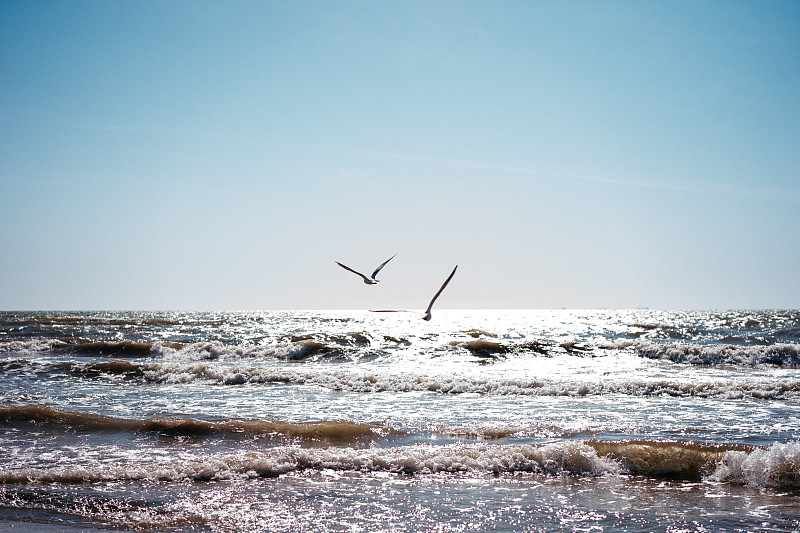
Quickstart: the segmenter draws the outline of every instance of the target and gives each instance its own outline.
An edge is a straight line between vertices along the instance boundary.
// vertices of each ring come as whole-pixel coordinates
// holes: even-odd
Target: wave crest
[[[9,484],[42,483],[76,483],[150,480],[177,482],[190,481],[194,482],[276,476],[309,470],[328,470],[374,472],[391,472],[401,474],[470,473],[491,474],[526,472],[554,475],[573,474],[594,476],[620,472],[620,465],[612,459],[600,457],[592,447],[578,441],[564,441],[545,445],[489,446],[484,445],[414,446],[380,449],[283,447],[261,452],[241,452],[233,454],[214,455],[192,460],[119,465],[7,469],[0,469],[0,483]]]
[[[705,345],[674,343],[669,344],[641,343],[636,346],[635,351],[639,356],[652,359],[666,360],[676,363],[683,363],[699,365],[719,365],[756,366],[765,364],[796,367],[800,365],[800,345],[792,344],[780,344],[765,346],[742,346],[727,344]]]
[[[800,397],[800,380],[765,380],[693,382],[634,379],[623,380],[563,381],[547,379],[502,379],[478,378],[448,374],[444,375],[395,374],[375,372],[358,373],[346,370],[284,369],[218,365],[209,363],[180,364],[176,363],[151,363],[143,365],[145,379],[153,382],[169,384],[190,382],[201,379],[214,381],[224,385],[236,385],[248,383],[314,385],[333,390],[365,393],[382,392],[428,392],[440,394],[460,394],[464,393],[537,396],[577,396],[619,394],[634,396],[663,396],[737,399],[741,398],[764,399],[790,399]]]
[[[365,448],[331,447],[321,448],[281,447],[259,452],[243,451],[237,453],[212,455],[189,460],[157,461],[126,464],[0,469],[0,484],[113,482],[147,480],[173,482],[197,482],[279,476],[295,472],[327,470],[408,474],[468,473],[482,475],[524,473],[551,475],[638,475],[659,479],[707,480],[760,487],[795,488],[800,486],[800,443],[777,443],[766,449],[743,450],[739,447],[676,442],[633,441],[613,442],[593,441],[587,442],[566,440],[542,445],[504,445],[458,444],[443,446],[416,445],[391,448]]]
[[[735,483],[759,487],[800,487],[800,442],[776,443],[765,449],[756,449],[750,452],[740,451],[730,451],[726,452],[710,478],[715,481]]]
[[[587,443],[600,454],[611,457],[619,461],[627,472],[648,477],[681,479],[688,480],[700,480],[702,476],[710,473],[724,454],[732,450],[742,448],[722,445],[710,445],[678,441],[591,441]]]
[[[275,436],[292,439],[344,444],[371,438],[403,434],[403,432],[377,424],[368,424],[343,421],[322,421],[300,422],[234,419],[221,421],[210,421],[187,417],[153,417],[141,420],[117,418],[90,413],[67,411],[39,405],[0,406],[0,422],[28,422],[50,424],[60,428],[79,429],[85,431],[117,431],[150,432],[173,435],[190,436],[202,436],[216,434]]]

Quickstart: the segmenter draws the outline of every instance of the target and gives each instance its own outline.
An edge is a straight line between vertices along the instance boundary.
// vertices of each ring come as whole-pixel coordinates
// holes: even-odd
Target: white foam
[[[176,346],[159,342],[154,343],[152,351],[154,356],[170,360],[192,360],[197,361],[214,360],[226,358],[256,358],[274,356],[274,349],[260,346],[252,346],[226,345],[218,341],[210,341],[208,342],[199,342]]]
[[[677,363],[699,364],[706,365],[721,365],[754,366],[766,364],[776,364],[788,366],[800,366],[800,345],[792,344],[779,344],[764,346],[741,346],[726,344],[703,345],[695,344],[673,343],[664,344],[644,342],[636,345],[635,349],[638,355],[653,359],[668,360]]]
[[[34,353],[39,354],[52,351],[61,347],[67,346],[69,344],[57,339],[37,339],[35,340],[20,340],[0,342],[0,353]]]
[[[601,342],[595,346],[587,345],[585,350],[581,350],[576,356],[591,354],[595,356],[601,356],[616,352],[631,350],[640,357],[670,361],[676,363],[703,365],[730,365],[750,367],[767,364],[789,366],[800,366],[800,344],[783,344],[748,346],[725,344],[666,343],[644,341],[619,340],[615,342]],[[156,342],[153,347],[153,355],[175,360],[262,359],[295,360],[313,359],[328,354],[346,354],[357,358],[366,349],[371,353],[385,349],[397,350],[396,344],[384,346],[379,342],[365,341],[360,343],[339,341],[324,338],[319,340],[301,340],[293,342],[254,346],[228,345],[218,341],[192,343],[178,347]],[[513,354],[524,357],[536,356],[535,352],[525,348],[526,343],[501,345],[503,354]],[[465,343],[453,341],[435,349],[458,353],[464,349]],[[39,351],[50,349],[48,345],[21,346],[24,350]],[[549,356],[562,353],[557,346],[550,346]],[[0,351],[13,351],[14,347],[3,348],[0,344]]]
[[[162,343],[155,343],[153,347],[153,355],[166,360],[181,361],[234,360],[238,359],[279,360],[285,361],[302,360],[328,354],[335,354],[349,352],[357,354],[359,350],[350,346],[344,346],[330,345],[312,340],[302,340],[283,344],[249,346],[245,345],[227,345],[218,341],[201,342],[191,343],[177,347],[173,345]]]
[[[760,487],[800,487],[800,442],[790,442],[788,443],[776,443],[765,449],[757,449],[750,452],[736,451],[729,451],[725,453],[722,459],[709,479],[715,481],[736,483]]]
[[[193,460],[180,460],[123,465],[119,464],[109,465],[11,469],[0,469],[0,483],[72,483],[144,480],[177,482],[188,481],[203,481],[275,476],[307,470],[327,470],[426,474],[445,473],[493,473],[532,472],[552,475],[575,474],[596,476],[622,472],[621,466],[611,459],[599,456],[593,448],[579,441],[564,441],[540,446],[528,445],[493,445],[409,446],[384,449],[362,449],[337,447],[323,448],[282,447],[263,452],[244,452],[206,456]]]
[[[365,393],[390,392],[427,392],[443,394],[473,393],[478,394],[538,396],[575,396],[620,394],[632,396],[662,396],[737,399],[741,398],[764,399],[791,399],[800,397],[800,380],[755,379],[737,380],[698,381],[632,379],[628,378],[573,380],[512,378],[508,379],[484,377],[473,374],[460,374],[433,375],[414,373],[394,373],[378,369],[371,371],[350,368],[334,369],[328,367],[291,369],[267,367],[228,366],[211,362],[199,362],[191,364],[171,363],[152,363],[144,365],[146,379],[156,382],[172,384],[191,382],[197,380],[209,380],[222,384],[265,383],[285,383],[320,386],[332,390]]]

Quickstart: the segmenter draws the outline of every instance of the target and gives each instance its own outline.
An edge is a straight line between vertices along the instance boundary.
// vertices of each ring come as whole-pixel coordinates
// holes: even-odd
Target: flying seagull
[[[430,302],[427,309],[422,317],[423,320],[429,321],[431,318],[431,309],[434,303],[439,296],[450,281],[454,275],[459,265],[456,265],[451,273],[439,289]],[[385,310],[369,310],[372,312],[379,312],[383,313],[396,312],[412,312],[405,310]]]
[[[380,271],[396,254],[391,257],[379,265],[374,271],[370,278],[361,273],[337,261],[335,261],[339,266],[347,270],[356,274],[362,278],[365,284],[372,285],[376,284],[380,281],[375,278]]]
[[[424,320],[429,321],[431,318],[431,309],[434,303],[439,296],[450,281],[454,275],[458,266],[457,264],[451,273],[439,289],[430,302],[426,311],[422,318]]]

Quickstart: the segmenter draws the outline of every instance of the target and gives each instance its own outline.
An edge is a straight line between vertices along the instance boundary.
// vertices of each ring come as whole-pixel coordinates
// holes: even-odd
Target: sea
[[[800,310],[718,310],[708,311],[543,309],[539,310],[435,310],[429,323],[417,313],[379,313],[364,311],[120,312],[0,312],[0,531],[317,532],[779,532],[800,531]]]

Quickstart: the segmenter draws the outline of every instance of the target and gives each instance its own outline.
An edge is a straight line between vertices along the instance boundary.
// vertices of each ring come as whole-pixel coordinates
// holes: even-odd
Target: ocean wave
[[[601,455],[618,461],[625,472],[648,477],[714,481],[739,484],[762,488],[800,488],[800,442],[776,443],[767,448],[736,445],[711,445],[688,442],[632,441],[611,442],[589,441],[589,445]]]
[[[227,345],[217,341],[189,343],[184,345],[174,344],[155,343],[153,349],[153,356],[176,360],[185,360],[254,359],[275,359],[289,361],[308,362],[320,360],[332,361],[339,360],[347,360],[358,352],[358,350],[339,345],[327,343],[312,339],[302,339],[288,342],[284,344],[263,346],[259,345],[251,346]]]
[[[584,476],[633,475],[657,479],[703,480],[741,484],[757,487],[795,488],[800,486],[800,443],[777,443],[766,449],[678,442],[634,441],[618,442],[564,440],[537,445],[454,444],[441,446],[417,445],[383,448],[326,447],[320,448],[282,447],[259,451],[243,451],[167,461],[142,461],[129,464],[104,464],[44,467],[0,468],[0,484],[117,482],[122,481],[198,482],[280,476],[296,472],[328,470],[362,472],[384,472],[419,475],[464,473],[486,475],[525,473],[548,475],[580,475]]]
[[[403,432],[377,424],[367,424],[342,421],[321,421],[299,422],[233,419],[221,421],[209,421],[188,417],[153,417],[142,420],[116,418],[97,414],[62,410],[40,405],[25,405],[23,406],[0,406],[0,423],[21,422],[52,425],[64,429],[88,431],[115,431],[152,432],[162,434],[189,436],[199,436],[227,434],[235,435],[274,436],[296,440],[343,444],[372,438],[403,434]]]
[[[270,345],[246,345],[226,344],[220,341],[205,341],[184,343],[176,342],[152,342],[121,340],[48,339],[20,340],[0,342],[0,353],[10,353],[40,355],[68,355],[115,358],[144,358],[149,357],[191,360],[244,359],[259,358],[298,361],[306,361],[348,359],[359,355],[369,343],[358,336],[329,336],[323,340],[321,336],[298,336],[281,343]]]
[[[628,379],[588,381],[575,381],[543,379],[497,379],[456,375],[398,374],[371,372],[358,373],[345,370],[328,369],[324,370],[284,369],[220,365],[200,362],[191,364],[169,363],[150,363],[142,365],[143,375],[148,381],[167,384],[188,383],[197,380],[209,380],[222,385],[238,385],[248,383],[314,385],[337,391],[366,393],[389,392],[426,392],[442,394],[459,394],[466,393],[504,395],[547,396],[575,396],[619,394],[631,396],[661,396],[736,399],[794,399],[800,397],[800,380],[755,379],[744,381],[726,381],[690,382],[662,380]]]
[[[204,381],[223,386],[250,384],[312,385],[335,391],[359,393],[406,392],[425,392],[435,394],[472,394],[510,396],[585,396],[618,395],[645,397],[691,397],[717,399],[800,400],[800,379],[786,378],[712,379],[700,381],[616,377],[604,379],[501,378],[477,375],[473,372],[440,374],[391,372],[381,368],[357,367],[275,367],[253,366],[212,361],[185,362],[175,361],[145,362],[127,359],[115,359],[83,362],[67,361],[49,363],[40,360],[11,359],[0,362],[0,371],[10,376],[14,374],[43,376],[70,374],[92,379],[123,379],[163,385],[185,384]]]
[[[440,345],[432,344],[437,336],[426,338],[422,344],[403,336],[379,335],[374,337],[362,331],[343,334],[314,333],[299,335],[283,335],[255,344],[246,343],[238,344],[215,340],[187,342],[116,340],[93,340],[72,337],[6,341],[0,342],[0,353],[43,355],[68,355],[94,357],[153,358],[199,361],[209,360],[258,359],[303,362],[344,362],[359,361],[407,349],[424,351],[438,356],[445,352],[468,354],[485,363],[514,356],[541,356],[552,357],[560,355],[606,355],[609,351],[625,349],[634,342],[610,343],[595,347],[587,344],[575,342],[552,343],[540,340],[506,341],[473,337],[473,332],[463,332],[470,338],[466,340],[450,340]]]
[[[184,344],[170,343],[153,343],[153,355],[172,358],[200,360],[251,358],[307,362],[323,360],[327,362],[336,361],[349,361],[401,346],[407,346],[411,343],[407,339],[387,336],[376,339],[363,332],[356,332],[345,334],[314,333],[299,335],[282,335],[270,344],[260,345],[236,345],[226,344],[219,341],[197,342]]]
[[[144,368],[128,360],[116,359],[111,359],[104,361],[95,361],[83,363],[78,363],[69,361],[51,362],[44,360],[19,359],[12,359],[0,360],[0,372],[9,374],[16,373],[25,374],[29,376],[60,375],[70,373],[74,375],[93,377],[104,375],[118,375],[129,377],[143,376]]]
[[[774,365],[790,367],[800,366],[800,344],[779,344],[757,345],[662,343],[624,339],[611,342],[601,342],[595,345],[582,342],[548,342],[541,340],[530,340],[507,342],[493,338],[474,338],[467,340],[452,340],[442,346],[426,348],[439,356],[443,351],[465,352],[485,363],[515,357],[543,356],[552,357],[565,355],[598,357],[629,350],[641,357],[695,365],[726,365],[752,367],[762,365]],[[152,355],[195,360],[261,358],[303,362],[326,361],[352,361],[408,348],[413,344],[409,339],[389,337],[372,338],[363,333],[353,333],[346,335],[332,335],[314,334],[288,337],[275,344],[263,346],[246,346],[228,345],[218,342],[203,342],[184,345],[155,343],[152,348]]]
[[[594,440],[587,442],[598,454],[612,458],[619,462],[626,473],[655,478],[665,478],[687,480],[699,480],[710,474],[725,454],[733,450],[744,450],[749,448],[739,446],[702,444],[682,441],[653,441],[641,440],[607,441]]]
[[[44,338],[32,340],[16,340],[0,342],[0,353],[31,354],[44,354],[48,352],[53,352],[57,350],[61,347],[67,345],[67,343],[58,339]]]
[[[389,448],[343,448],[339,447],[317,448],[285,447],[258,452],[242,452],[201,457],[195,460],[178,460],[166,462],[146,462],[124,465],[94,465],[62,467],[0,469],[0,484],[109,482],[146,480],[176,482],[194,481],[195,482],[277,476],[310,470],[328,470],[370,472],[391,472],[401,474],[474,473],[495,474],[525,472],[558,475],[571,474],[595,476],[620,472],[620,464],[611,459],[599,456],[592,447],[578,441],[564,441],[545,445],[459,445],[437,446],[420,445]]]
[[[84,355],[104,357],[131,357],[135,358],[148,357],[152,355],[154,344],[150,342],[122,341],[95,341],[93,342],[68,343],[59,347],[60,351],[64,351],[78,355]]]
[[[310,444],[319,443],[344,444],[355,443],[376,438],[408,436],[409,431],[379,423],[357,423],[339,420],[298,422],[244,419],[206,420],[201,417],[152,417],[140,420],[106,416],[88,412],[71,411],[53,408],[45,405],[30,404],[14,406],[0,406],[0,423],[10,424],[20,422],[25,424],[48,425],[51,433],[55,431],[72,432],[76,431],[93,432],[113,431],[148,432],[164,435],[199,437],[214,435],[221,436],[240,436],[275,437],[296,441],[306,441]],[[435,425],[426,430],[437,437],[471,441],[494,441],[514,437],[557,438],[575,437],[577,433],[554,425],[522,429],[496,426],[452,427],[444,425]]]
[[[394,337],[386,335],[374,338],[364,333],[352,333],[345,335],[312,334],[281,337],[275,344],[249,346],[229,345],[217,341],[192,343],[184,345],[154,343],[152,355],[186,360],[243,359],[255,358],[303,362],[348,362],[386,354],[411,347],[412,341],[404,337]],[[468,340],[452,340],[440,346],[427,346],[426,350],[441,356],[442,351],[465,352],[485,362],[504,359],[510,356],[538,355],[550,357],[563,354],[582,355],[592,352],[593,347],[573,342],[555,344],[541,341],[505,342],[475,338]]]
[[[487,360],[494,360],[503,359],[512,355],[524,356],[533,354],[551,357],[564,353],[580,355],[584,352],[591,351],[593,348],[574,342],[569,342],[557,344],[537,340],[533,341],[514,342],[508,343],[492,340],[476,339],[467,341],[450,341],[449,346],[466,350],[473,356]]]
[[[750,452],[740,451],[727,451],[709,479],[716,481],[734,483],[760,487],[800,487],[800,442],[776,443],[765,449],[756,449]]]
[[[0,342],[0,353],[12,353],[42,355],[52,354],[103,357],[119,357],[140,358],[149,357],[157,354],[158,349],[166,347],[178,348],[184,346],[179,343],[160,343],[125,340],[103,340],[105,341],[65,338],[49,338],[33,340],[20,340]]]
[[[702,345],[694,344],[675,343],[661,344],[648,342],[635,344],[635,351],[639,356],[651,359],[665,360],[673,362],[700,365],[724,365],[745,366],[749,367],[767,364],[792,367],[800,366],[800,345],[794,344],[780,344],[761,346],[743,346],[727,344]]]
[[[288,361],[303,363],[326,362],[354,362],[408,351],[438,357],[448,353],[462,357],[469,354],[483,364],[515,357],[555,357],[559,356],[602,357],[623,352],[644,358],[681,364],[750,367],[769,365],[800,368],[800,344],[773,344],[743,345],[726,343],[705,344],[618,339],[593,343],[572,341],[552,342],[536,339],[510,341],[466,331],[467,339],[454,339],[435,344],[436,337],[424,339],[422,344],[418,339],[385,335],[373,336],[363,331],[344,334],[311,333],[300,335],[283,335],[255,343],[232,344],[216,340],[194,342],[118,340],[95,340],[76,338],[50,338],[0,341],[0,354],[39,355],[58,355],[136,359],[150,358],[177,361],[203,361],[249,359]]]

